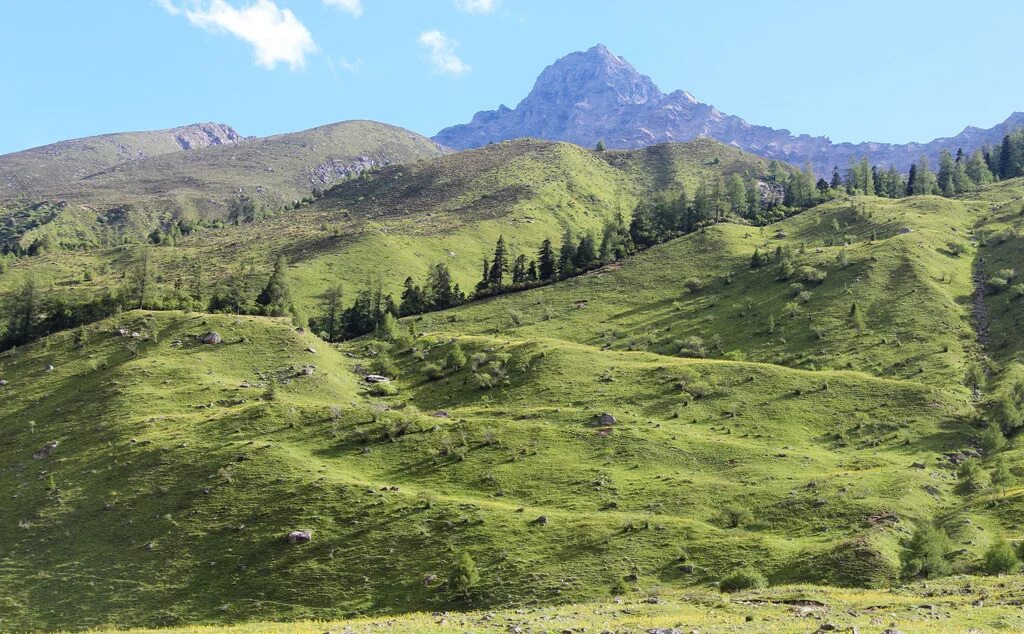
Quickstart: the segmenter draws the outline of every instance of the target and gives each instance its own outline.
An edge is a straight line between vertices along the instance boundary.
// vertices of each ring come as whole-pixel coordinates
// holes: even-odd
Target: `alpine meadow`
[[[538,50],[560,52],[518,104],[459,117],[510,92],[475,77],[507,66],[497,32],[530,33],[543,10],[515,0],[436,0],[434,17],[465,44],[423,23],[419,5],[384,29],[373,0],[160,0],[137,8],[162,26],[148,35],[155,50],[178,37],[183,59],[210,59],[176,86],[140,83],[153,97],[124,89],[152,53],[89,72],[118,97],[63,120],[14,102],[0,122],[12,150],[19,127],[98,129],[101,106],[174,126],[62,140],[0,157],[0,631],[114,633],[409,633],[1024,632],[1024,113],[932,141],[847,143],[746,122],[679,90],[667,93],[608,47],[546,42]],[[181,124],[196,111],[273,118],[267,130],[306,120],[304,101],[323,101],[353,119],[291,132],[246,137],[228,123]],[[364,117],[393,85],[415,75],[409,94],[436,86],[401,104],[416,116],[440,115],[431,137]],[[614,32],[620,7],[579,5],[594,30],[565,40],[611,38],[634,51],[675,60],[672,44]],[[382,49],[341,58],[329,35],[364,27],[369,37],[410,39],[399,23],[414,29],[407,66]],[[68,57],[79,53],[63,33],[95,26],[60,17],[55,32],[14,6],[0,10]],[[100,94],[24,50],[19,64],[40,66],[27,88],[67,80],[70,101]],[[656,2],[631,8],[643,25],[713,10]],[[874,89],[840,63],[820,91]],[[913,110],[909,96],[877,91],[878,117]],[[956,103],[966,125],[983,93]],[[725,70],[716,81],[740,83],[753,69]],[[977,46],[991,38],[971,30],[958,41]],[[101,1],[95,23],[119,13]],[[468,32],[483,23],[494,44]],[[936,68],[930,81],[959,83]],[[346,81],[366,88],[337,93]]]

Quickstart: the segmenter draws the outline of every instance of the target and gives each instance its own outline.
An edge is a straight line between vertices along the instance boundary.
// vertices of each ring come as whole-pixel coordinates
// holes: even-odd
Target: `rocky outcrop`
[[[793,134],[786,130],[754,125],[701,102],[685,90],[664,94],[649,77],[639,74],[626,60],[611,53],[604,45],[598,45],[584,52],[570,53],[542,71],[529,95],[513,110],[503,105],[496,110],[477,113],[469,123],[446,128],[433,138],[440,144],[457,149],[466,149],[519,137],[566,141],[593,148],[600,139],[608,148],[629,149],[667,142],[691,140],[698,137],[709,137],[752,153],[801,165],[809,161],[820,176],[830,174],[833,166],[845,168],[850,158],[868,157],[871,163],[905,170],[923,154],[934,157],[944,148],[954,153],[959,147],[967,151],[999,142],[1008,131],[1024,126],[1024,113],[1015,113],[1002,124],[988,130],[970,126],[954,137],[936,139],[927,143],[892,144],[880,143],[832,143],[828,138]]]

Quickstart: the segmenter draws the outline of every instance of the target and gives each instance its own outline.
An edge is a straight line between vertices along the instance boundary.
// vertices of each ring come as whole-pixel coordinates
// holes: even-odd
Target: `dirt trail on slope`
[[[984,270],[984,262],[983,258],[978,258],[975,262],[972,274],[972,280],[974,288],[972,299],[972,315],[978,343],[983,348],[987,348],[990,342],[989,329],[989,316],[985,302],[986,290],[986,278]]]

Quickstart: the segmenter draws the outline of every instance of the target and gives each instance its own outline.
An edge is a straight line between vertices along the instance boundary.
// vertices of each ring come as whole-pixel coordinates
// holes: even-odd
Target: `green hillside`
[[[375,335],[330,345],[288,319],[195,312],[215,289],[231,279],[254,298],[266,284],[274,257],[287,256],[284,278],[300,311],[314,315],[325,288],[340,283],[348,301],[369,282],[394,293],[407,275],[422,280],[431,264],[445,262],[462,288],[471,289],[500,234],[513,254],[533,252],[544,237],[595,232],[642,201],[735,173],[764,178],[772,166],[719,143],[698,141],[631,152],[595,152],[564,144],[521,140],[369,171],[329,189],[313,202],[256,222],[204,228],[148,251],[147,306],[52,334],[0,354],[0,490],[11,492],[0,514],[0,629],[17,631],[128,627],[196,631],[195,625],[244,624],[224,631],[514,631],[678,628],[739,631],[812,631],[825,623],[941,632],[941,626],[1016,629],[1021,621],[1012,604],[1020,579],[987,576],[1011,569],[1022,540],[1024,453],[1019,447],[1024,371],[1015,328],[1023,294],[1016,291],[1023,182],[1007,180],[955,198],[916,196],[895,200],[835,193],[831,200],[761,228],[732,216],[585,274],[437,312],[384,321]],[[9,258],[0,285],[7,306],[19,306],[29,278],[41,294],[84,299],[131,287],[142,250],[126,245]],[[288,543],[291,531],[311,531],[309,543]],[[199,342],[213,330],[220,343]]]
[[[18,243],[24,250],[42,239],[52,249],[117,244],[125,239],[144,238],[154,228],[167,229],[183,218],[192,223],[227,221],[231,202],[243,195],[253,200],[264,214],[280,213],[315,190],[322,189],[374,167],[438,156],[447,151],[424,137],[394,126],[368,121],[348,121],[299,132],[246,140],[174,152],[151,151],[145,157],[127,161],[88,161],[77,157],[98,152],[91,144],[74,155],[74,172],[48,182],[47,188],[27,187],[17,197],[22,203],[8,202],[8,216],[16,219],[15,234],[3,237],[6,244]],[[6,163],[16,185],[25,174],[65,168],[65,152],[56,155],[44,149],[28,151],[34,162],[26,165],[17,154],[0,157],[0,166]]]
[[[952,473],[940,454],[969,442],[971,409],[967,398],[936,388],[846,372],[808,372],[748,363],[673,359],[644,353],[619,353],[545,339],[457,338],[469,361],[437,382],[424,379],[425,364],[447,356],[453,344],[441,334],[394,347],[395,368],[370,344],[356,343],[343,354],[274,320],[173,313],[131,313],[3,355],[2,481],[14,497],[2,509],[6,627],[112,624],[142,625],[313,617],[600,599],[624,576],[637,587],[704,585],[745,564],[757,564],[774,583],[887,584],[898,574],[897,542],[908,523],[954,501]],[[446,585],[454,560],[469,552],[483,574],[467,600]],[[397,395],[373,398],[359,375],[375,369],[399,374]],[[283,537],[294,528],[314,531],[311,544],[290,547]],[[732,529],[722,507],[742,505],[751,515]],[[468,387],[482,371],[499,383],[490,391]],[[966,571],[975,567],[979,551],[971,549],[956,562]],[[53,440],[59,443],[50,456],[36,460],[31,453]],[[196,339],[213,329],[225,342],[203,346]],[[592,425],[601,411],[615,413],[611,428]],[[971,514],[980,528],[993,520]]]
[[[533,254],[546,236],[557,241],[565,229],[599,235],[603,224],[621,212],[627,219],[641,196],[684,188],[692,194],[702,179],[739,172],[765,177],[769,162],[713,141],[703,140],[630,152],[595,153],[570,144],[521,140],[403,165],[391,165],[337,185],[314,203],[251,224],[205,229],[179,239],[174,247],[150,249],[161,275],[154,300],[171,293],[174,281],[191,276],[195,261],[202,263],[207,297],[219,281],[239,272],[241,264],[258,276],[267,275],[277,253],[288,256],[299,305],[305,313],[312,313],[323,290],[340,282],[348,293],[379,280],[387,290],[397,293],[407,275],[423,280],[430,266],[444,261],[464,289],[471,290],[479,278],[480,259],[489,256],[499,235],[504,235],[513,251]],[[41,284],[53,284],[78,297],[118,284],[127,255],[122,248],[53,251],[18,261],[0,281],[0,292],[13,288],[30,272]],[[57,236],[51,242],[76,244],[81,234],[96,231],[95,218],[87,212],[64,211],[58,221],[15,237],[27,246],[44,231]],[[148,230],[147,220],[132,214],[123,218],[140,234]],[[245,145],[209,149],[241,153],[251,146]],[[83,284],[82,270],[91,270],[93,280]],[[100,233],[120,231],[109,224]],[[103,270],[112,274],[103,281]]]

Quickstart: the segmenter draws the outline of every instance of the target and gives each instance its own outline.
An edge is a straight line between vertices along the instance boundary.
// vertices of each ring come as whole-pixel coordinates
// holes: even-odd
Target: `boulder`
[[[611,414],[606,412],[598,415],[596,419],[595,424],[599,426],[610,426],[616,424],[616,418]]]
[[[315,366],[307,365],[302,368],[300,372],[301,376],[312,376],[315,371]]]
[[[0,379],[0,387],[8,385],[8,381],[5,379]]]
[[[546,515],[541,515],[534,520],[534,523],[538,525],[543,526],[548,524],[548,519]]]
[[[59,443],[55,440],[46,443],[32,454],[33,459],[42,459],[50,456],[57,447]]]
[[[386,383],[391,382],[389,378],[381,375],[369,374],[364,377],[367,382],[372,383]]]
[[[287,534],[286,539],[288,544],[296,545],[299,544],[304,544],[310,542],[312,538],[312,532],[308,530],[293,530]]]
[[[222,343],[223,340],[220,334],[214,331],[211,331],[200,337],[200,341],[202,344],[213,345]]]
[[[47,364],[44,369],[47,372],[52,372],[55,368],[56,367],[51,364]]]

